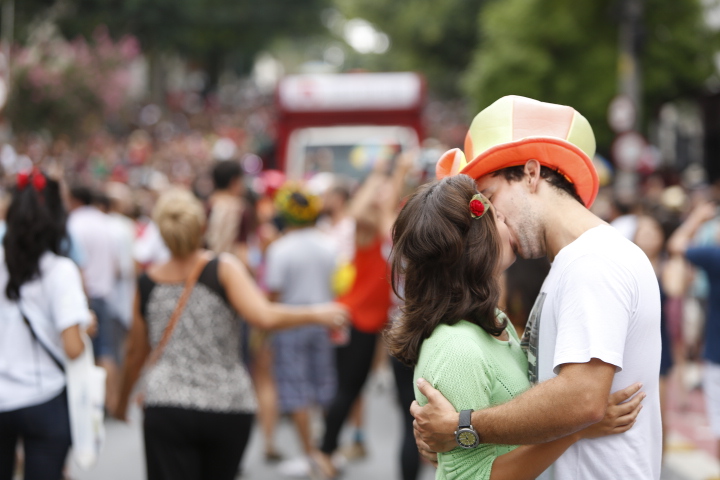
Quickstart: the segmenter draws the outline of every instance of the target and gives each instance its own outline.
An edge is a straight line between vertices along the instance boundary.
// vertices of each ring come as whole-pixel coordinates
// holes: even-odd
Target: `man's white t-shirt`
[[[592,480],[641,479],[656,480],[660,478],[662,432],[659,401],[660,327],[660,297],[658,283],[653,269],[645,254],[635,245],[610,226],[604,225],[590,229],[558,253],[531,312],[523,342],[527,349],[531,381],[545,381],[557,375],[564,363],[584,363],[596,358],[617,367],[611,391],[616,391],[637,382],[644,384],[642,390],[648,394],[636,423],[628,432],[575,443],[539,478],[545,480]]]
[[[58,395],[65,386],[65,376],[45,350],[32,337],[30,330],[23,320],[18,303],[7,298],[4,289],[9,277],[5,263],[4,250],[0,247],[0,284],[3,289],[0,293],[0,378],[0,412],[42,404]],[[75,325],[87,326],[91,320],[86,298],[83,290],[80,272],[77,267],[70,259],[47,252],[40,259],[40,276],[23,284],[20,290],[22,309],[40,340],[52,351],[54,356],[61,361],[66,359],[61,338],[62,331]]]
[[[72,239],[78,246],[81,251],[83,262],[81,266],[86,289],[90,298],[105,298],[112,292],[117,270],[117,260],[108,216],[96,208],[89,206],[82,206],[72,211],[68,218],[67,227]]]

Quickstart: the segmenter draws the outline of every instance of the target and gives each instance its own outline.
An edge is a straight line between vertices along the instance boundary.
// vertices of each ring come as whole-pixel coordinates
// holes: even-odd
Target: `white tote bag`
[[[104,423],[104,412],[106,377],[106,371],[102,368],[95,365],[92,344],[86,333],[82,331],[81,335],[84,343],[84,349],[80,356],[72,360],[68,359],[65,366],[70,423],[72,440],[72,456],[75,462],[81,469],[86,470],[94,465],[102,449],[105,437]]]

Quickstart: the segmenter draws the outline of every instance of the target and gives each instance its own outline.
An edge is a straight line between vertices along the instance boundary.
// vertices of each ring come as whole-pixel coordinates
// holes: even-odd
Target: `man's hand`
[[[459,416],[450,402],[437,390],[432,387],[428,382],[421,378],[417,382],[419,390],[428,399],[428,403],[421,408],[414,400],[409,411],[414,418],[414,433],[419,451],[424,458],[435,464],[437,463],[436,452],[448,452],[457,446],[454,433],[458,426]]]

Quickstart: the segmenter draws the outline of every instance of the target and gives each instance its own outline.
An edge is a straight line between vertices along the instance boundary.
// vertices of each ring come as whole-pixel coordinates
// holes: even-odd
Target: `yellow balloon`
[[[356,276],[356,267],[351,263],[346,263],[339,265],[333,274],[331,282],[333,291],[336,296],[340,296],[346,294],[354,284]]]

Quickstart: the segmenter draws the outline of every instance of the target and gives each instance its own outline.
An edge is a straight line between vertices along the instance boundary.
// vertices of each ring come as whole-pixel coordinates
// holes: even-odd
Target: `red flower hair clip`
[[[36,167],[29,171],[18,173],[17,178],[17,186],[20,191],[27,187],[29,183],[32,183],[33,188],[38,192],[43,191],[47,184],[47,180],[40,170]]]
[[[473,196],[469,204],[471,216],[475,219],[481,218],[490,208],[490,203],[488,199],[479,193]]]

